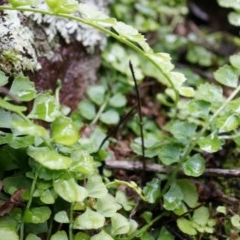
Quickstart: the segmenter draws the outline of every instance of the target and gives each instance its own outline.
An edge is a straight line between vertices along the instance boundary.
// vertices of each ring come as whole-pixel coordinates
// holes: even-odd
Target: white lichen
[[[1,62],[0,67],[4,69],[7,73],[13,68],[18,71],[23,70],[36,70],[40,68],[34,48],[34,39],[32,31],[27,27],[26,27],[21,24],[21,20],[17,12],[13,11],[6,11],[1,15],[0,28],[0,58]]]
[[[79,24],[78,22],[70,20],[47,15],[43,15],[36,13],[28,13],[28,16],[39,25],[44,24],[44,30],[48,38],[48,42],[53,42],[58,33],[64,39],[66,43],[70,43],[75,40],[81,43],[86,48],[89,53],[93,53],[96,47],[102,49],[106,44],[106,36],[99,31],[93,28],[83,24]],[[89,4],[95,5],[101,11],[106,12],[107,0],[89,0],[87,1],[80,1],[82,2],[86,2]],[[48,9],[45,2],[41,0],[41,3],[37,7],[44,10]],[[76,12],[76,16],[80,16],[80,14]]]

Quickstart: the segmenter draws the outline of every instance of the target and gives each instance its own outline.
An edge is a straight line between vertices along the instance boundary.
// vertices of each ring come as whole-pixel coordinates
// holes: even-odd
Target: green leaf
[[[16,121],[15,120],[12,122],[14,130],[13,128],[13,130],[20,133],[21,134],[33,136],[37,137],[47,137],[48,132],[47,131],[46,129],[40,126],[30,122]]]
[[[170,188],[164,196],[164,203],[163,205],[166,210],[172,211],[176,209],[181,205],[183,198],[184,197],[180,187],[177,184],[173,183]]]
[[[96,23],[101,26],[106,27],[111,27],[116,23],[116,19],[108,17],[108,16],[97,9],[94,5],[90,4],[81,3],[79,6],[79,9],[78,9],[83,16],[83,17],[91,20],[91,21]]]
[[[124,234],[128,233],[130,229],[130,225],[128,220],[127,219],[127,218],[122,215],[118,213],[116,213],[111,219],[111,223],[112,225],[111,230],[111,234],[114,236],[122,234]]]
[[[120,204],[117,203],[115,198],[111,195],[110,194],[106,194],[104,197],[97,199],[96,209],[98,213],[102,214],[105,217],[110,217],[114,216],[115,213],[121,208]]]
[[[75,235],[74,240],[90,240],[91,237],[87,234],[83,232],[79,232]]]
[[[151,51],[149,46],[146,42],[146,40],[143,35],[139,33],[137,29],[136,29],[131,26],[119,21],[120,22],[116,22],[116,23],[113,27],[113,28],[119,35],[119,36],[127,39],[133,42],[135,42],[139,44],[145,52]]]
[[[3,110],[5,109],[0,108],[0,127],[3,128],[12,128],[12,114],[10,112]]]
[[[206,83],[199,85],[199,86],[196,92],[195,97],[197,100],[201,100],[206,101],[214,105],[217,105],[222,103],[223,99],[223,91],[221,87],[213,84]]]
[[[116,94],[109,99],[109,104],[113,107],[120,108],[125,106],[127,102],[127,101],[126,97],[122,94],[120,93],[118,93]]]
[[[70,168],[70,171],[73,171],[81,173],[86,175],[90,175],[93,174],[96,168],[96,165],[94,160],[92,156],[86,151],[85,151],[77,149],[75,150],[73,150],[71,154],[71,158],[73,161]]]
[[[8,78],[5,74],[4,72],[0,71],[0,86],[3,86],[7,84],[8,82]]]
[[[35,234],[29,233],[31,234],[28,234],[25,240],[40,240],[42,239]]]
[[[171,58],[169,54],[165,53],[147,53],[146,55],[156,63],[158,64],[156,65],[159,65],[164,72],[169,72],[174,69],[174,66],[171,62]]]
[[[240,53],[236,53],[238,54],[235,54],[231,56],[230,57],[229,59],[232,66],[238,69],[240,69]]]
[[[83,230],[97,229],[101,228],[104,226],[105,220],[104,216],[97,212],[93,211],[89,208],[87,208],[85,212],[77,217],[74,222],[73,227],[75,229],[85,229]]]
[[[231,25],[238,27],[240,26],[240,13],[238,12],[230,12],[228,15],[228,19]]]
[[[42,207],[38,207],[27,209],[24,213],[24,218],[23,216],[24,222],[28,223],[32,223],[37,224],[42,223],[46,221],[50,218],[51,212],[50,208],[44,206]]]
[[[57,101],[54,96],[50,95],[50,93],[46,93],[42,94],[38,94],[34,101],[33,108],[28,117],[34,119],[38,119],[43,120],[47,122],[51,122],[55,120],[57,117],[61,115],[59,103]]]
[[[92,102],[93,102],[98,105],[101,105],[103,103],[105,96],[105,91],[106,91],[104,87],[105,86],[97,85],[93,85],[95,86],[91,86],[87,89],[87,93]]]
[[[34,5],[40,1],[36,0],[8,0],[11,5],[15,8],[25,6],[29,6]]]
[[[157,240],[175,240],[175,237],[165,228],[167,227],[162,227],[161,229],[158,237]]]
[[[126,195],[125,192],[124,192],[120,190],[118,190],[116,194],[116,201],[120,204],[121,204],[125,211],[128,211],[132,210],[132,209],[135,204],[136,203],[132,200],[129,200]]]
[[[88,192],[88,196],[90,197],[97,198],[101,198],[105,196],[108,192],[108,191],[105,184],[102,182],[102,178],[98,175],[93,175],[89,177],[88,180],[86,188]]]
[[[35,98],[36,94],[36,90],[35,87],[34,82],[30,81],[29,78],[24,76],[18,75],[14,80],[12,84],[10,89],[10,93],[14,96],[15,96],[22,101],[29,101]]]
[[[68,169],[70,166],[72,162],[71,158],[61,155],[54,150],[51,150],[47,147],[36,147],[30,146],[27,151],[28,155],[45,167],[51,169],[55,170]]]
[[[180,95],[186,97],[193,97],[195,94],[195,92],[193,88],[191,87],[189,87],[183,86],[178,89]]]
[[[171,126],[169,131],[172,133],[175,138],[183,141],[186,140],[190,140],[195,135],[197,126],[193,123],[186,122],[182,121],[175,121]]]
[[[178,218],[177,221],[177,225],[178,227],[183,233],[194,236],[195,235],[197,235],[197,232],[195,228],[194,229],[194,225],[193,222],[190,221],[185,218],[181,217],[182,218]]]
[[[90,239],[92,240],[114,240],[112,237],[102,230],[101,232],[95,235]]]
[[[55,13],[60,13],[69,14],[73,13],[77,11],[79,6],[78,2],[75,0],[46,0],[46,2],[49,8]]]
[[[235,215],[231,216],[230,220],[232,225],[238,229],[240,229],[240,216],[237,214],[233,214]]]
[[[102,113],[100,117],[101,122],[102,122],[109,125],[113,125],[118,123],[120,119],[119,113],[115,110],[113,109],[109,109],[111,110],[108,110]]]
[[[69,223],[69,218],[66,211],[59,211],[61,212],[57,212],[54,217],[54,220],[59,223]]]
[[[86,189],[78,185],[76,181],[72,178],[68,179],[59,179],[55,181],[54,181],[53,185],[54,189],[59,196],[68,202],[82,202],[88,195]]]
[[[47,189],[41,194],[40,199],[41,201],[46,204],[54,204],[55,202],[55,198],[52,192],[48,189]]]
[[[160,187],[160,180],[156,178],[154,178],[150,181],[149,181],[143,189],[143,193],[145,197],[149,203],[155,203],[159,198],[161,194]]]
[[[10,229],[2,227],[0,227],[0,233],[1,239],[10,240],[10,239],[13,240],[18,240],[20,239],[16,232]]]
[[[194,100],[190,102],[188,106],[189,106],[189,111],[193,116],[205,119],[208,118],[210,110],[210,108],[211,104],[208,102],[201,100]]]
[[[196,188],[194,184],[193,184],[188,180],[182,179],[177,181],[178,186],[181,188],[181,192],[183,193],[183,201],[191,208],[197,207],[196,206],[198,202],[198,193]]]
[[[237,73],[236,69],[229,65],[224,65],[224,66],[219,68],[218,70],[214,72],[214,76],[217,81],[222,84],[229,87],[236,88],[238,85],[238,71]]]
[[[82,100],[78,106],[78,110],[79,109],[81,115],[88,120],[92,120],[95,117],[96,113],[96,109],[94,104],[87,100],[84,100],[83,102]]]
[[[59,231],[57,232],[51,236],[50,240],[68,240],[68,237],[65,231]]]
[[[176,143],[168,143],[170,144],[165,144],[160,148],[159,152],[158,157],[161,161],[162,163],[166,165],[170,165],[179,161],[181,156],[182,146]]]
[[[215,123],[219,129],[219,133],[232,131],[238,128],[240,121],[237,115],[235,114],[227,115],[229,114],[222,116],[216,119],[215,122]]]
[[[210,216],[209,209],[207,207],[201,206],[203,207],[200,207],[194,210],[193,217],[193,221],[197,224],[201,226],[206,226],[208,222]]]
[[[52,137],[52,141],[58,143],[58,144],[62,144],[68,146],[70,146],[74,144],[78,141],[79,137],[79,133],[78,129],[74,124],[71,118],[65,117],[66,116],[61,116],[54,120],[51,125]]]
[[[28,146],[33,144],[35,140],[34,136],[30,136],[26,135],[28,136],[24,136],[16,137],[18,136],[13,136],[10,142],[9,141],[9,146],[14,149],[25,148],[29,147]]]
[[[201,154],[195,154],[194,156],[190,157],[187,161],[183,163],[183,168],[184,174],[188,175],[186,176],[198,177],[203,174],[205,167],[205,163],[204,159],[199,155]]]
[[[198,142],[199,147],[200,145],[201,150],[205,151],[206,152],[212,153],[216,152],[220,150],[222,145],[222,141],[220,140],[216,134],[213,133],[208,136],[206,137],[201,137]]]

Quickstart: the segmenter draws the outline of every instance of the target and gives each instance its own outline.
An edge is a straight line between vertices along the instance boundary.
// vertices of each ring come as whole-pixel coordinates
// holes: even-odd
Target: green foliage
[[[36,1],[8,1],[13,6],[0,6],[1,10],[13,10],[28,11],[62,17],[92,26],[115,39],[118,43],[110,43],[102,55],[104,69],[110,72],[108,76],[102,76],[99,83],[88,88],[86,97],[72,114],[72,118],[66,115],[58,98],[58,88],[54,96],[51,92],[38,93],[30,80],[21,74],[17,74],[12,81],[0,70],[0,86],[10,86],[6,97],[0,97],[0,173],[3,187],[1,203],[9,204],[8,199],[18,199],[17,203],[5,209],[0,218],[0,233],[7,239],[39,239],[38,235],[45,234],[48,239],[67,239],[71,240],[86,239],[98,240],[103,239],[175,239],[165,226],[160,229],[154,226],[161,218],[174,216],[179,230],[190,236],[210,236],[214,233],[216,223],[212,209],[200,204],[197,188],[190,179],[202,177],[206,164],[205,156],[220,151],[225,145],[225,140],[234,139],[237,144],[239,124],[239,66],[240,58],[238,53],[229,57],[229,64],[225,62],[212,74],[218,83],[205,81],[192,73],[190,80],[181,72],[175,71],[170,54],[153,50],[144,37],[134,26],[138,26],[141,31],[157,31],[159,18],[166,34],[166,39],[174,41],[174,46],[164,46],[173,51],[184,43],[188,46],[186,60],[192,64],[211,68],[216,63],[216,55],[209,51],[195,40],[184,39],[168,33],[175,27],[180,12],[183,16],[186,12],[185,1],[164,1],[160,4],[146,1],[127,1],[124,6],[119,0],[110,7],[119,20],[100,12],[94,7],[84,3],[79,4],[74,0],[63,1],[49,0],[45,3],[48,10],[33,7]],[[161,105],[167,120],[160,128],[151,118],[143,117],[143,123],[139,124],[139,119],[133,118],[129,121],[125,131],[133,141],[129,144],[135,154],[145,158],[146,163],[158,163],[164,169],[163,174],[155,174],[141,189],[136,182],[116,179],[111,181],[111,175],[104,175],[104,161],[113,155],[106,145],[102,146],[106,129],[123,122],[120,117],[132,112],[128,98],[132,92],[133,81],[128,67],[129,59],[133,62],[136,78],[139,83],[147,77],[154,78],[165,90],[156,93],[156,99]],[[236,232],[240,232],[239,215],[234,213],[228,223]],[[91,130],[81,137],[79,131],[80,126]],[[143,128],[145,157],[142,152],[141,124]],[[131,218],[140,209],[142,220]],[[223,6],[238,9],[235,1],[229,1],[230,5]],[[237,24],[236,13],[231,13],[228,17]],[[127,195],[126,187],[134,193],[132,198]],[[218,209],[219,214],[227,214],[223,209]],[[163,213],[155,212],[155,206],[159,211],[159,204]],[[81,18],[74,15],[75,11],[81,13]],[[166,24],[171,17],[172,23],[170,27]],[[227,88],[231,89],[228,95],[223,91]],[[130,12],[137,9],[136,16]],[[127,17],[132,25],[126,24]],[[145,206],[138,208],[143,201]],[[181,179],[177,178],[180,174],[184,175]],[[111,136],[114,143],[118,141]]]

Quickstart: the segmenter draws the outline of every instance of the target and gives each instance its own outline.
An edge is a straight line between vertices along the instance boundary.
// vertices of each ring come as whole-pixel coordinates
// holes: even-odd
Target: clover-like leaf
[[[24,222],[28,223],[32,223],[36,224],[45,222],[46,221],[50,218],[51,212],[50,208],[44,206],[42,207],[38,207],[27,209],[24,213],[24,214],[23,218]]]
[[[112,229],[111,227],[111,234],[114,236],[122,234],[125,234],[129,232],[130,228],[130,224],[127,218],[122,215],[118,213],[114,213],[116,214],[111,218]]]
[[[75,229],[83,229],[87,230],[94,229],[98,229],[103,227],[105,222],[105,219],[103,215],[90,209],[91,208],[87,208],[85,212],[77,217],[74,222],[73,227]]]
[[[91,102],[87,100],[83,100],[83,102],[82,100],[78,106],[78,110],[79,109],[81,115],[88,120],[92,120],[95,116],[96,114],[96,110],[95,105]]]
[[[88,180],[86,188],[88,192],[88,196],[95,198],[100,198],[104,197],[107,193],[108,191],[105,184],[103,183],[102,178],[98,175],[93,175],[89,177]]]
[[[217,81],[226,86],[234,88],[237,87],[238,83],[238,78],[239,76],[237,71],[236,70],[236,69],[229,65],[224,65],[224,66],[219,68],[218,70],[214,72],[214,76]]]
[[[184,233],[192,236],[197,235],[197,231],[194,226],[193,222],[186,219],[187,218],[180,217],[182,218],[178,218],[177,221],[177,225],[180,230]]]
[[[213,133],[208,136],[206,137],[201,137],[198,142],[199,147],[200,145],[201,150],[211,153],[216,152],[220,150],[222,145],[222,141],[220,140],[216,134]]]
[[[188,176],[197,177],[203,174],[205,167],[205,163],[204,159],[199,155],[201,154],[195,154],[194,156],[190,157],[187,161],[183,163],[183,168],[184,174],[186,174]]]
[[[121,207],[121,205],[117,203],[115,198],[112,195],[108,194],[107,194],[103,197],[98,199],[97,202],[96,206],[96,210],[105,217],[110,217],[114,216],[114,215]]]
[[[83,187],[78,185],[76,181],[72,178],[68,179],[59,179],[55,181],[54,180],[53,186],[55,191],[60,197],[69,202],[82,202],[88,195],[87,190]]]
[[[155,203],[160,196],[161,195],[160,188],[160,183],[159,179],[155,178],[154,178],[150,181],[149,181],[143,189],[143,193],[145,197],[149,203]]]
[[[8,82],[8,78],[5,74],[4,72],[0,71],[0,86],[3,86],[7,84]]]
[[[193,123],[186,122],[182,121],[176,121],[171,125],[170,130],[170,131],[173,135],[176,138],[183,141],[186,140],[191,140],[194,135],[196,131],[197,126]]]
[[[59,223],[69,223],[69,218],[66,211],[59,211],[61,212],[57,212],[54,217],[54,220]]]
[[[50,240],[68,240],[68,237],[65,231],[61,230],[63,231],[58,231],[51,236]]]
[[[102,113],[100,117],[101,122],[102,122],[109,125],[116,124],[119,122],[120,118],[119,113],[113,109],[109,109],[111,110],[108,110]]]
[[[87,90],[87,93],[89,97],[95,104],[100,105],[103,103],[105,96],[105,92],[106,90],[104,86],[100,85],[92,85],[94,86],[90,86]]]
[[[7,239],[11,240],[9,239],[14,240],[20,240],[20,239],[17,233],[15,233],[17,232],[13,230],[5,227],[0,227],[0,235],[2,239],[6,239],[7,240]]]
[[[73,150],[71,154],[71,157],[73,161],[70,168],[70,171],[75,171],[84,174],[89,175],[93,174],[96,168],[96,166],[95,161],[94,161],[92,156],[86,151],[85,151],[77,149],[75,150]]]
[[[13,123],[14,131],[18,132],[18,133],[31,136],[46,137],[47,135],[47,130],[44,128],[36,124],[30,122],[18,121],[13,121]]]
[[[229,59],[232,66],[238,69],[240,69],[240,53],[236,53],[238,54],[235,54],[231,56],[230,57]]]
[[[28,155],[45,167],[51,169],[56,170],[67,169],[71,165],[72,161],[69,157],[61,155],[54,150],[52,150],[47,147],[36,147],[30,146],[27,151]]]
[[[162,163],[166,165],[170,165],[179,161],[180,159],[182,148],[183,147],[179,144],[173,143],[167,143],[169,144],[165,144],[160,148],[159,152],[158,157],[161,161]]]
[[[168,191],[164,195],[164,203],[163,205],[166,210],[172,211],[176,209],[181,205],[183,198],[184,197],[180,187],[175,183],[173,183]]]
[[[118,93],[116,94],[109,99],[109,104],[114,107],[118,108],[123,107],[126,105],[127,101],[126,97],[124,97],[126,96],[120,93]]]
[[[202,206],[194,210],[193,217],[193,221],[199,225],[202,226],[206,226],[208,222],[210,216],[209,209],[206,207]]]
[[[183,194],[183,200],[188,206],[192,208],[196,207],[198,200],[198,193],[196,188],[194,184],[187,180],[183,179],[177,181],[178,187],[179,185]]]
[[[30,81],[29,78],[24,76],[18,75],[14,80],[12,84],[10,89],[10,93],[14,96],[16,96],[19,100],[24,101],[29,101],[36,97],[36,90],[34,84],[34,82]]]
[[[113,238],[104,231],[102,230],[101,232],[95,235],[90,239],[92,240],[115,240]]]
[[[59,103],[57,101],[54,96],[50,95],[50,93],[46,93],[42,94],[42,93],[38,95],[37,96],[34,101],[33,108],[29,115],[27,116],[30,118],[43,120],[47,122],[51,122],[55,120],[57,117],[61,115]]]
[[[72,119],[64,116],[60,117],[59,117],[53,121],[51,125],[51,129],[52,141],[56,143],[61,144],[68,146],[70,146],[76,143],[79,137],[79,133],[78,129],[73,122]]]

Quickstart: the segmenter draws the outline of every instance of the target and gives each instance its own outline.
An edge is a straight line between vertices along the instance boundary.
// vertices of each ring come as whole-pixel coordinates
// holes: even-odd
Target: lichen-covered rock
[[[78,103],[83,97],[86,89],[88,85],[97,81],[97,73],[100,63],[100,52],[104,47],[106,43],[106,36],[91,27],[80,24],[76,22],[51,16],[45,16],[38,14],[29,13],[24,15],[20,13],[6,11],[0,14],[0,69],[7,73],[14,72],[25,71],[35,83],[39,91],[43,91],[51,89],[54,91],[56,87],[56,83],[59,78],[62,82],[62,88],[60,94],[60,99],[62,103],[68,105],[73,111]],[[105,12],[107,11],[107,0],[91,0],[85,2],[93,4]],[[47,7],[43,0],[38,7],[46,10]]]

